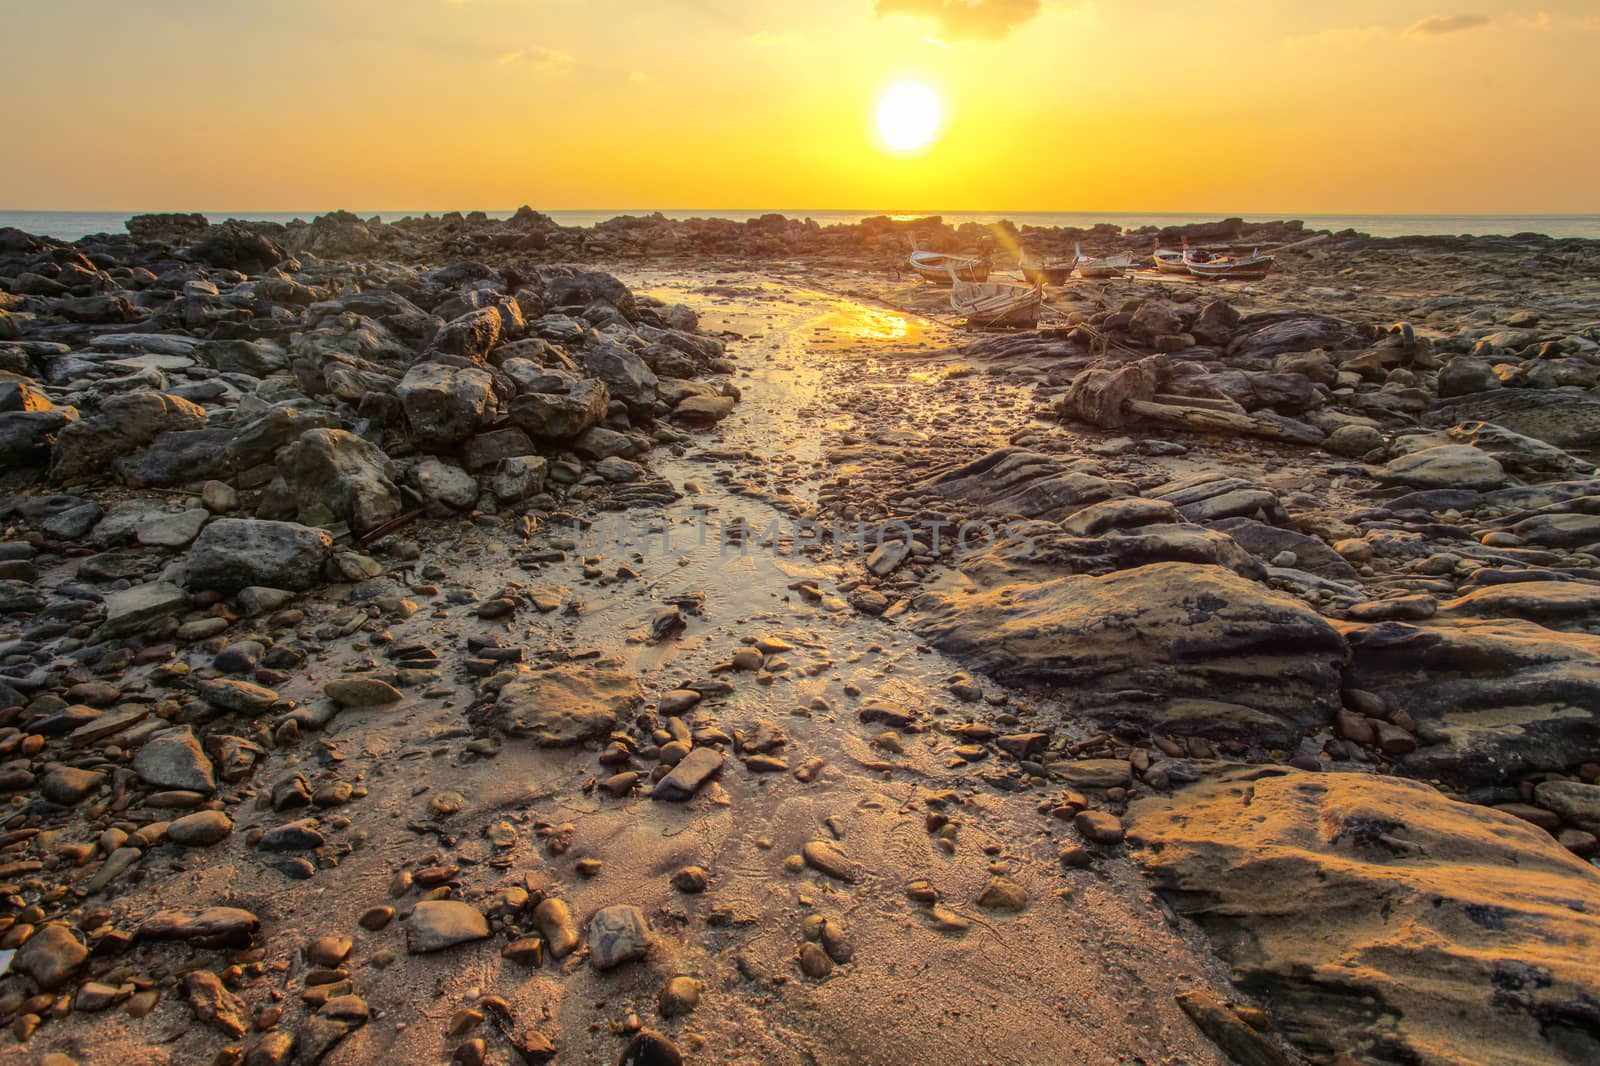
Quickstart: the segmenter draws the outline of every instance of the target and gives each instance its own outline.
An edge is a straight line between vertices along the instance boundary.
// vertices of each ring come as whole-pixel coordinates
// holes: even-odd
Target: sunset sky
[[[1349,0],[1335,5],[1273,0],[276,0],[270,3],[67,0],[0,0],[8,54],[0,75],[7,111],[0,209],[153,210],[499,209],[704,208],[1188,211],[1279,213],[1600,213],[1600,4],[1578,0]],[[891,153],[873,124],[877,100],[890,85],[909,79],[933,89],[946,115],[939,137],[923,152]]]

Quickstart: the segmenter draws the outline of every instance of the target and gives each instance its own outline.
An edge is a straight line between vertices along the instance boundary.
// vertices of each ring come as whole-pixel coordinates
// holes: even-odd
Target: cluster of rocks
[[[428,269],[329,258],[351,248],[331,239],[292,252],[260,230],[181,217],[135,219],[129,235],[67,243],[0,231],[0,466],[5,472],[0,557],[0,793],[9,805],[0,858],[0,949],[12,976],[0,985],[0,1017],[22,1042],[56,1018],[119,1008],[140,1019],[166,995],[187,1000],[198,1020],[233,1041],[222,1060],[256,1066],[319,1061],[370,1017],[345,961],[351,939],[329,935],[310,944],[298,969],[303,1017],[264,1003],[283,986],[262,948],[273,929],[239,906],[154,913],[136,887],[200,849],[232,847],[236,832],[258,863],[292,879],[316,878],[365,838],[344,808],[368,795],[333,743],[318,741],[319,765],[260,782],[255,772],[271,751],[291,749],[346,708],[382,707],[439,686],[441,662],[427,647],[391,645],[390,666],[329,679],[321,701],[298,702],[279,693],[324,645],[413,615],[438,586],[379,578],[418,559],[418,544],[398,532],[418,517],[538,525],[564,507],[671,501],[677,490],[649,469],[649,454],[731,414],[738,396],[723,341],[699,331],[694,312],[637,295],[612,275],[577,268],[463,261]],[[566,957],[582,939],[539,892],[470,904],[443,862],[405,870],[395,906],[377,905],[362,924],[371,933],[400,918],[411,952],[428,953],[501,932],[516,958]],[[649,925],[635,907],[595,913],[586,943],[597,968],[641,957]],[[490,1002],[478,1005],[525,1062],[546,1061],[554,1050],[542,1035]],[[332,582],[373,589],[338,611],[311,618],[294,601]],[[677,1061],[662,1036],[632,1061]],[[483,1039],[470,1037],[454,1062],[484,1061]],[[512,659],[480,646],[468,662]],[[161,948],[178,942],[189,963]]]

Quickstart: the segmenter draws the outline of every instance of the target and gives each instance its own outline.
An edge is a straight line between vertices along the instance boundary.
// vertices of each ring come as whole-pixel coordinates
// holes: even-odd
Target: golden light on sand
[[[943,120],[942,108],[936,94],[927,85],[913,81],[901,81],[888,88],[881,97],[876,112],[878,131],[885,145],[893,151],[906,152],[926,147],[936,138]]]

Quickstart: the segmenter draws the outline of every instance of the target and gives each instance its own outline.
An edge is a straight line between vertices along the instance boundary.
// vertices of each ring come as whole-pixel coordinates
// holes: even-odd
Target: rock
[[[696,747],[655,784],[651,794],[652,801],[683,802],[693,798],[700,788],[721,770],[724,760],[723,753],[708,747]]]
[[[1501,388],[1503,383],[1488,360],[1469,356],[1458,356],[1448,361],[1439,372],[1437,382],[1438,395],[1442,398],[1457,397]]]
[[[488,713],[488,723],[512,736],[529,738],[540,747],[563,747],[606,736],[615,728],[620,716],[632,710],[642,699],[642,693],[633,677],[613,667],[592,664],[585,666],[562,666],[528,675],[504,686]]]
[[[470,472],[477,473],[495,468],[505,460],[514,458],[537,457],[533,442],[523,430],[513,427],[475,435],[466,441],[462,450],[463,463]]]
[[[175,820],[168,825],[165,837],[169,842],[185,847],[208,847],[222,842],[233,832],[234,824],[227,814],[219,810],[206,810],[187,815]]]
[[[618,1066],[683,1066],[682,1056],[669,1038],[655,1031],[644,1029],[634,1035],[618,1060]]]
[[[1100,577],[1074,576],[1037,579],[1021,568],[973,565],[982,584],[922,595],[913,600],[913,624],[933,645],[1009,684],[1063,686],[1082,702],[1085,712],[1105,719],[1159,722],[1164,703],[1120,701],[1115,695],[1128,690],[1161,692],[1168,701],[1189,698],[1219,701],[1251,709],[1251,732],[1269,731],[1281,741],[1332,720],[1346,644],[1335,628],[1301,601],[1262,587],[1219,566],[1167,562],[1141,566]]]
[[[977,905],[987,909],[1020,912],[1026,908],[1027,895],[1020,885],[1003,877],[993,876],[989,881],[977,899]]]
[[[460,467],[429,456],[411,470],[411,481],[426,500],[447,509],[460,511],[471,509],[476,503],[480,492],[477,480]]]
[[[215,791],[214,769],[191,730],[186,726],[164,732],[147,741],[139,750],[132,763],[133,770],[143,782],[159,788],[189,791],[209,794]]]
[[[1426,412],[1423,419],[1426,425],[1443,427],[1471,421],[1487,422],[1567,450],[1590,448],[1600,444],[1600,397],[1572,389],[1537,389],[1537,402],[1529,402],[1529,389],[1500,389],[1470,395],[1439,403]]]
[[[700,982],[691,977],[678,976],[670,979],[663,987],[657,997],[658,1011],[663,1018],[669,1019],[690,1013],[698,1006],[701,993]]]
[[[175,585],[157,581],[110,593],[105,597],[105,617],[99,629],[100,636],[109,638],[139,632],[154,622],[179,613],[187,608],[190,596],[183,589]]]
[[[1325,450],[1335,455],[1350,458],[1359,458],[1376,449],[1384,446],[1385,438],[1375,427],[1353,424],[1339,427],[1328,436],[1322,445]]]
[[[1236,984],[1269,1000],[1280,1029],[1318,1061],[1346,1055],[1364,1059],[1374,1046],[1396,1061],[1511,1063],[1573,1060],[1561,1048],[1594,1046],[1588,1021],[1548,1025],[1549,1018],[1593,1019],[1600,977],[1581,961],[1600,943],[1600,880],[1542,831],[1506,814],[1455,801],[1420,783],[1363,774],[1302,773],[1248,767],[1203,780],[1173,796],[1138,800],[1130,809],[1130,835],[1138,859],[1174,909],[1193,916],[1232,968]]]
[[[145,546],[179,548],[188,545],[195,539],[210,516],[208,511],[200,509],[154,515],[140,523],[135,535],[138,543]]]
[[[1227,356],[1239,360],[1270,357],[1289,352],[1303,352],[1321,348],[1327,351],[1344,351],[1363,347],[1365,342],[1358,330],[1349,323],[1327,316],[1288,311],[1252,315],[1241,320],[1227,348]]]
[[[418,363],[410,368],[395,390],[406,416],[413,438],[424,448],[447,448],[461,443],[495,420],[499,411],[490,374],[479,368],[464,368],[436,363]]]
[[[611,969],[626,962],[644,958],[650,949],[650,932],[647,920],[639,908],[629,905],[614,905],[599,909],[590,921],[589,932],[590,961],[595,968],[602,971]]]
[[[1521,619],[1456,617],[1452,611],[1421,623],[1387,622],[1347,628],[1352,657],[1343,682],[1349,687],[1383,693],[1393,706],[1403,707],[1416,723],[1417,749],[1401,760],[1405,774],[1447,780],[1459,786],[1501,783],[1516,775],[1567,770],[1574,752],[1595,750],[1600,744],[1600,635],[1562,632]]]
[[[312,821],[296,821],[270,829],[261,835],[256,845],[259,850],[270,852],[291,852],[316,850],[326,843],[325,838]]]
[[[1083,837],[1092,843],[1107,845],[1114,845],[1122,842],[1124,838],[1124,829],[1120,819],[1104,811],[1084,810],[1074,816],[1074,826]]]
[[[284,250],[269,238],[241,224],[212,225],[201,239],[184,250],[187,256],[213,266],[236,270],[249,274],[267,270],[288,258]]]
[[[363,535],[399,516],[402,510],[401,492],[394,481],[394,464],[382,450],[362,438],[341,429],[313,428],[302,433],[299,438],[279,452],[275,461],[279,480],[273,488],[287,503],[283,517],[293,517],[309,525],[344,522],[354,534]]]
[[[1503,466],[1491,456],[1470,445],[1439,445],[1396,457],[1376,473],[1383,481],[1424,489],[1493,489],[1505,483],[1506,477]]]
[[[138,930],[138,936],[143,940],[182,941],[200,947],[244,948],[250,946],[260,927],[260,921],[252,912],[230,907],[213,907],[197,911],[168,910],[159,912],[144,921]]]
[[[202,683],[199,687],[202,697],[209,703],[224,710],[254,718],[269,712],[279,703],[279,696],[276,691],[248,682],[231,679],[222,679]]]
[[[50,475],[55,481],[83,477],[106,477],[112,472],[115,461],[129,457],[156,438],[159,433],[200,429],[207,424],[206,410],[182,398],[157,392],[121,393],[109,398],[93,416],[68,423],[58,431],[51,457]]]
[[[184,565],[184,585],[191,590],[209,590],[232,593],[248,586],[260,585],[303,591],[321,582],[324,565],[332,555],[333,541],[327,532],[288,522],[222,518],[209,523],[192,546]]]
[[[801,855],[806,865],[832,878],[852,884],[864,880],[867,875],[866,869],[847,855],[840,846],[831,841],[815,840],[806,843],[802,848]]]
[[[580,935],[568,905],[562,899],[551,897],[540,902],[533,912],[533,920],[554,959],[566,958],[580,944]]]
[[[507,503],[523,500],[544,490],[549,467],[548,460],[536,455],[512,456],[500,461],[491,480],[491,490],[499,501]]]
[[[671,415],[672,419],[694,426],[704,426],[713,424],[731,415],[736,407],[736,401],[733,397],[717,395],[694,394],[685,397],[674,406]]]
[[[1600,785],[1573,781],[1547,780],[1534,787],[1534,798],[1539,805],[1560,815],[1563,820],[1586,832],[1600,834]]]
[[[442,950],[464,943],[485,939],[489,936],[488,924],[483,914],[468,904],[453,900],[425,900],[417,904],[407,928],[408,949],[413,955]]]
[[[106,774],[98,771],[91,771],[69,767],[57,767],[45,775],[39,782],[39,791],[50,802],[63,806],[73,806],[81,802],[100,788],[106,780]]]
[[[88,958],[89,951],[67,925],[50,922],[38,928],[17,951],[11,962],[12,969],[29,977],[44,991],[54,991],[66,985]]]
[[[536,439],[547,440],[571,439],[598,423],[605,417],[610,396],[604,383],[594,379],[585,379],[572,385],[569,391],[563,393],[523,392],[513,398],[507,411],[510,421]]]
[[[1117,494],[1110,482],[1056,456],[1010,447],[994,451],[975,461],[934,476],[912,486],[916,492],[931,492],[948,499],[970,502],[998,515],[1019,515],[1025,518],[1060,520],[1088,506]]]
[[[1181,1008],[1210,1039],[1240,1066],[1295,1066],[1297,1059],[1283,1052],[1273,1043],[1248,1025],[1235,1013],[1204,991],[1192,990],[1177,994],[1177,1000]]]
[[[386,705],[399,702],[404,696],[389,683],[373,678],[345,677],[329,681],[324,686],[324,694],[330,699],[344,707],[366,707]]]
[[[249,1012],[243,1001],[227,989],[216,975],[204,970],[195,970],[184,975],[183,982],[184,991],[196,1019],[236,1039],[244,1035],[249,1029]]]
[[[797,961],[803,973],[814,980],[821,980],[831,975],[834,968],[834,962],[820,945],[808,942],[802,945],[797,953]]]

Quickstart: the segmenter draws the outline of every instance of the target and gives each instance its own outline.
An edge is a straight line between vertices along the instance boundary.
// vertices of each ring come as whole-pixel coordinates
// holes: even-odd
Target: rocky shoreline
[[[1047,329],[978,335],[948,329],[940,291],[894,272],[913,233],[925,247],[1111,251],[1154,242],[1157,232],[1021,231],[883,219],[825,229],[803,221],[623,219],[572,231],[527,208],[503,222],[472,215],[382,222],[339,213],[291,227],[152,215],[74,245],[0,230],[0,792],[0,1019],[33,1062],[514,1062],[1030,1062],[1057,1061],[1581,1063],[1600,1048],[1600,872],[1600,243],[1538,237],[1376,239],[1233,220],[1158,235],[1230,246],[1289,244],[1282,274],[1244,287],[1149,275],[1052,291]]]

